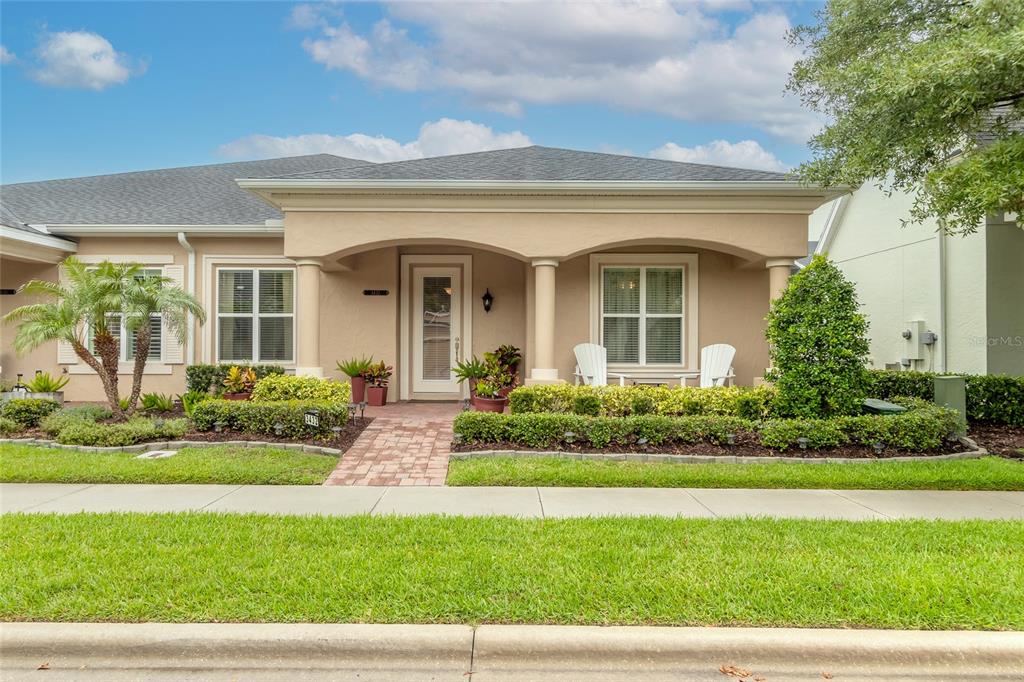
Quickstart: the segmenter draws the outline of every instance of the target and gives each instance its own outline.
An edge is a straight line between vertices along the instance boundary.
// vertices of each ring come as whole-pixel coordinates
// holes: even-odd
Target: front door
[[[462,359],[463,349],[462,338],[462,268],[449,266],[427,266],[413,265],[412,272],[413,285],[411,333],[412,377],[412,390],[416,393],[460,393],[461,389],[453,373],[456,362]]]

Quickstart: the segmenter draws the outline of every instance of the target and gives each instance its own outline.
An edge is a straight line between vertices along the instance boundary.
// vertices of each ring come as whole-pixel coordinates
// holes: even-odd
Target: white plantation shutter
[[[603,267],[602,274],[602,343],[607,350],[609,363],[649,365],[682,364],[684,307],[684,269],[680,267],[632,266]]]
[[[294,306],[294,272],[289,270],[261,270],[258,274],[258,360],[262,362],[282,362],[291,360],[294,354],[293,324]]]
[[[77,364],[79,359],[73,348],[71,343],[64,341],[57,341],[57,364]],[[63,285],[67,284],[64,267],[58,267],[58,274],[59,282]]]
[[[184,348],[174,333],[165,324],[161,323],[161,335],[163,359],[164,364],[184,364]],[[184,265],[165,265],[163,269],[163,276],[171,280],[169,285],[183,288],[184,280]]]
[[[680,364],[682,360],[683,273],[682,268],[657,268],[649,267],[645,269],[646,283],[645,291],[646,307],[646,363],[651,364]]]

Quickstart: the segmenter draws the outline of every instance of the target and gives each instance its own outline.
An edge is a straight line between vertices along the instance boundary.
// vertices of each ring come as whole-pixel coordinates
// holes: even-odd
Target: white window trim
[[[201,256],[202,288],[202,300],[205,310],[210,312],[214,317],[211,324],[201,326],[201,358],[197,361],[205,364],[216,363],[216,295],[217,286],[216,271],[220,268],[233,269],[243,269],[248,267],[297,268],[294,260],[281,256],[220,254],[210,254]],[[296,307],[295,324],[294,348],[298,349],[299,339],[298,311]],[[296,302],[302,294],[297,273],[294,288]],[[269,363],[293,369],[296,365],[294,361],[290,363],[281,362]],[[194,364],[195,360],[188,357],[185,364]]]
[[[699,259],[696,253],[659,253],[655,254],[633,253],[605,253],[590,255],[590,342],[602,345],[602,271],[605,266],[624,267],[662,267],[671,266],[684,268],[685,305],[683,315],[683,363],[648,365],[628,363],[609,363],[609,370],[625,372],[634,375],[662,376],[667,373],[694,372],[698,370],[698,279]]]
[[[212,268],[209,288],[212,300],[212,307],[208,309],[213,311],[214,319],[213,329],[214,363],[227,364],[243,362],[253,365],[279,365],[287,367],[294,366],[296,362],[295,353],[298,341],[297,309],[298,293],[298,279],[295,265],[248,265],[240,263],[218,264]],[[219,284],[219,275],[220,271],[251,271],[255,273],[264,271],[275,272],[287,271],[292,273],[293,279],[292,286],[293,290],[292,313],[258,313],[258,276],[253,279],[253,311],[249,313],[219,313],[217,291]],[[234,317],[249,318],[253,320],[253,358],[249,360],[222,360],[219,356],[219,329],[221,317]],[[259,319],[264,318],[292,318],[293,355],[289,360],[273,360],[263,361],[257,359],[259,344]]]

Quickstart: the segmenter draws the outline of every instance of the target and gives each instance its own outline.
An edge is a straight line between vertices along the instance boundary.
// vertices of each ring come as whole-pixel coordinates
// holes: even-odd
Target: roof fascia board
[[[815,254],[827,254],[830,248],[839,225],[841,224],[847,206],[852,196],[847,194],[836,198],[833,205],[815,250]]]
[[[282,225],[188,225],[144,224],[107,225],[103,224],[47,224],[48,231],[70,236],[176,236],[181,232],[195,236],[224,237],[239,236],[272,237],[283,235],[284,230]]]
[[[810,195],[838,195],[851,190],[845,187],[825,188],[790,180],[770,181],[503,181],[481,180],[376,180],[326,179],[240,179],[236,181],[240,187],[251,190],[292,192],[307,191],[314,192],[328,190],[361,192],[406,191],[434,192],[443,191],[511,192],[534,193],[538,192],[571,193],[615,192],[628,193],[642,192],[659,193],[761,193],[765,192]]]
[[[41,233],[32,233],[21,230],[11,228],[7,226],[0,226],[0,235],[6,239],[23,242],[34,245],[66,252],[77,252],[77,245],[75,242],[58,237],[53,235]]]

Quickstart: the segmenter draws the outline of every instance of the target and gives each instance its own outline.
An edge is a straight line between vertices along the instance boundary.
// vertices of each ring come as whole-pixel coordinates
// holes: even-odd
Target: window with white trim
[[[609,265],[601,268],[601,305],[600,332],[603,346],[607,349],[609,364],[649,366],[684,364],[685,308],[685,266]]]
[[[107,314],[107,327],[109,332],[119,343],[119,360],[123,362],[135,361],[136,338],[134,333],[129,333],[125,326],[121,315],[117,313]],[[150,316],[150,345],[147,360],[159,362],[162,358],[163,332],[162,317],[159,313]],[[161,268],[144,268],[135,276],[139,279],[154,277],[158,278],[164,276]],[[90,330],[88,334],[88,349],[95,354],[94,336]]]
[[[217,357],[220,362],[260,362],[289,363],[294,361],[294,293],[294,270],[274,268],[222,268],[217,271]]]

